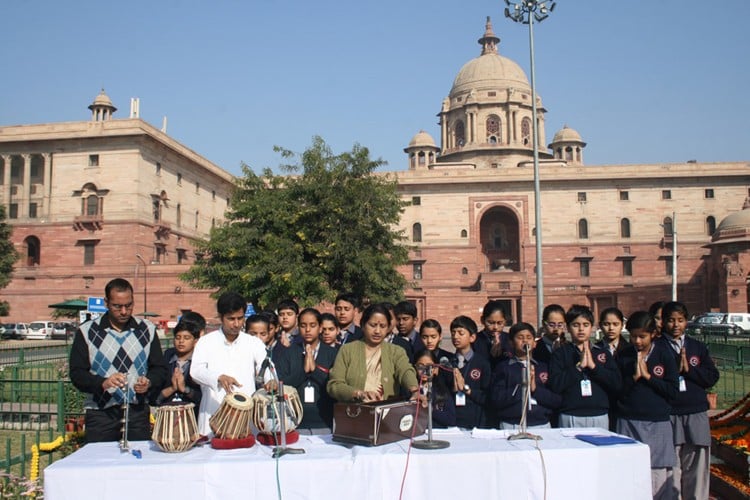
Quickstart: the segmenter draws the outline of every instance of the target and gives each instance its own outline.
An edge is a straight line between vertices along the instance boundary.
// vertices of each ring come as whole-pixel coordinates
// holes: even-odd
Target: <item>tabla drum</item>
[[[157,408],[156,420],[152,434],[152,439],[162,451],[172,453],[187,451],[194,446],[200,436],[198,432],[193,403],[167,403]]]
[[[253,401],[249,396],[239,392],[234,392],[226,395],[218,410],[209,418],[209,424],[216,437],[220,439],[242,439],[247,437],[250,433],[250,424],[252,415]]]
[[[276,394],[270,394],[264,389],[260,389],[253,394],[253,422],[257,429],[262,433],[268,434],[279,433],[281,429],[278,413],[279,403],[274,400]],[[285,431],[289,432],[295,429],[302,422],[303,412],[302,404],[296,388],[289,386],[284,386],[284,396],[286,403]]]

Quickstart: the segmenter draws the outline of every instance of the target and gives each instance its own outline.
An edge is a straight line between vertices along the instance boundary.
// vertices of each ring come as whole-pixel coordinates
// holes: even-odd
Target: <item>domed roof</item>
[[[566,125],[560,130],[554,135],[552,143],[565,142],[575,142],[584,143],[579,133],[575,130],[571,128]]]
[[[435,142],[431,135],[424,131],[425,130],[420,130],[411,140],[408,145],[408,148],[419,147],[436,147]]]
[[[103,88],[100,93],[96,97],[93,103],[89,107],[89,109],[93,109],[95,107],[107,107],[116,110],[116,109],[111,100],[105,92]]]
[[[750,203],[746,200],[742,210],[729,215],[723,219],[717,228],[717,233],[731,229],[750,229]]]
[[[482,54],[478,57],[467,62],[461,69],[455,79],[449,96],[475,89],[493,88],[491,89],[524,88],[531,89],[527,76],[517,63],[497,53],[497,44],[500,40],[493,34],[491,22],[488,16],[484,36],[478,40],[482,47]]]

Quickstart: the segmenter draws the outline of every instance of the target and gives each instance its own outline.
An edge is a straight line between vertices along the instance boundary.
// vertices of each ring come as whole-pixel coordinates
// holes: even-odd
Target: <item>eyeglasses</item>
[[[124,309],[126,310],[130,310],[132,309],[134,304],[131,302],[132,303],[124,304],[108,304],[108,308],[112,310],[120,310]]]
[[[563,328],[567,325],[563,322],[556,323],[552,322],[545,322],[545,325],[551,328],[554,328],[561,329]]]
[[[418,370],[426,370],[431,369],[435,366],[432,364],[423,364],[419,363],[415,365],[415,368]]]

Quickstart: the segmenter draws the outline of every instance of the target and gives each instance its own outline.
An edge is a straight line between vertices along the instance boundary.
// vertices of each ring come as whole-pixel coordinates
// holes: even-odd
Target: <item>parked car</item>
[[[727,321],[729,315],[725,314],[710,313],[708,314],[699,315],[687,324],[686,331],[691,334],[698,335],[721,335],[725,336],[732,335],[738,335],[743,333],[743,328]]]
[[[10,323],[6,325],[6,332],[3,338],[16,339],[20,340],[24,339],[28,329],[28,325],[25,323]]]
[[[42,340],[51,339],[54,328],[54,322],[50,321],[42,320],[33,322],[28,325],[28,331],[26,332],[25,339],[30,340]]]
[[[51,338],[58,340],[72,339],[77,327],[69,322],[59,322],[54,324]]]
[[[8,324],[0,324],[0,339],[11,339],[15,332],[15,323],[10,323]]]
[[[734,324],[742,328],[745,333],[750,333],[750,313],[736,313],[730,312],[727,316],[727,322]]]

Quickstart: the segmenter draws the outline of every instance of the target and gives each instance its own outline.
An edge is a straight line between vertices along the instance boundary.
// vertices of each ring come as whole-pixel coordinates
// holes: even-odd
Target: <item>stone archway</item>
[[[480,222],[480,240],[482,251],[487,259],[489,271],[520,271],[520,245],[519,222],[517,215],[508,207],[496,206],[486,211],[483,215]]]

